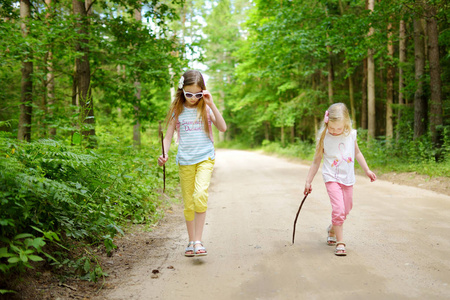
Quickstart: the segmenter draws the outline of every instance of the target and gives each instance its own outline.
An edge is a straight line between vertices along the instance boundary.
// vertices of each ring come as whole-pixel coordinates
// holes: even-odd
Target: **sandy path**
[[[395,185],[385,181],[370,183],[367,178],[358,177],[354,190],[354,207],[345,224],[345,238],[347,245],[348,257],[335,257],[332,248],[326,245],[326,228],[329,223],[331,209],[321,175],[317,174],[313,184],[313,193],[308,197],[298,220],[295,245],[291,245],[293,220],[302,196],[303,186],[309,167],[277,158],[250,152],[226,150],[219,150],[210,191],[209,207],[203,240],[210,254],[203,258],[185,258],[182,253],[187,243],[184,221],[180,216],[170,228],[161,229],[160,234],[167,239],[163,246],[153,250],[155,254],[131,271],[128,277],[112,290],[105,290],[99,299],[330,299],[450,299],[450,197],[442,194],[407,186]],[[151,278],[151,269],[159,268],[161,272],[156,280]]]

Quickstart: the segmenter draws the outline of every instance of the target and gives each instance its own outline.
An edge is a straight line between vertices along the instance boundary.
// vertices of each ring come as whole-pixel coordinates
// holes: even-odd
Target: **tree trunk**
[[[430,109],[430,129],[432,137],[432,141],[438,148],[441,141],[440,141],[442,134],[442,129],[439,128],[443,123],[443,113],[441,71],[439,55],[438,36],[438,30],[436,18],[436,8],[427,5],[427,20],[428,42],[428,46],[430,77],[431,98]]]
[[[367,105],[367,78],[368,68],[367,59],[363,59],[363,76],[361,84],[362,88],[361,89],[362,93],[361,106],[361,119],[360,124],[361,128],[366,129],[367,129],[367,114],[368,110]]]
[[[220,97],[218,100],[219,110],[222,114],[224,112],[225,108],[225,94],[223,90],[222,90],[219,91]],[[219,142],[221,142],[225,141],[225,133],[219,131]],[[223,84],[222,86],[224,86]]]
[[[90,83],[90,68],[89,55],[88,40],[86,37],[88,33],[89,22],[87,18],[87,13],[85,3],[84,1],[77,0],[73,0],[73,12],[76,17],[78,30],[77,29],[78,34],[84,36],[77,41],[75,47],[76,51],[83,54],[82,57],[75,59],[75,75],[74,81],[76,84],[76,93],[80,107],[82,120],[86,125],[87,129],[83,131],[83,135],[90,136],[95,136],[95,128],[94,109]],[[90,146],[92,146],[91,141],[90,142]]]
[[[352,122],[354,127],[357,128],[356,117],[355,107],[354,98],[354,94],[353,79],[352,74],[349,74],[348,76],[349,92],[350,104],[351,116]],[[339,8],[341,16],[345,15],[344,14],[344,7],[342,1],[343,0],[339,0]],[[348,61],[346,63],[347,70],[351,68],[350,67]]]
[[[48,115],[51,121],[52,120],[53,120],[54,115],[55,95],[54,72],[53,67],[53,53],[51,49],[50,49],[48,53],[47,68],[47,93]],[[51,138],[55,137],[56,133],[56,128],[52,126],[50,126],[49,131],[50,138]]]
[[[400,20],[399,31],[399,79],[398,77],[399,83],[399,92],[398,101],[399,107],[397,117],[397,124],[400,124],[402,115],[402,107],[405,103],[405,100],[403,91],[405,87],[404,73],[403,66],[406,62],[406,26],[404,20]],[[397,140],[400,138],[398,129],[396,138]]]
[[[134,104],[135,117],[133,129],[133,146],[139,149],[141,145],[140,123],[140,118],[139,114],[140,110],[141,90],[141,86],[139,81],[137,80],[134,85],[136,90],[135,97],[136,97],[135,106]]]
[[[35,118],[36,128],[36,132],[38,137],[47,137],[46,124],[45,120],[48,114],[47,105],[47,67],[46,67],[48,59],[48,52],[44,54],[43,61],[43,75],[45,76],[40,76],[40,79],[42,90],[38,90],[36,94],[40,95],[39,108],[40,112],[39,113],[39,117]],[[39,65],[35,67],[36,73],[40,73],[40,67]],[[36,85],[35,88],[36,90]]]
[[[270,141],[270,123],[268,121],[264,121],[264,123],[265,127],[264,125],[265,140]]]
[[[427,106],[426,100],[423,89],[424,81],[425,56],[424,31],[422,25],[422,21],[419,19],[414,19],[414,41],[415,63],[415,73],[416,89],[414,97],[414,139],[418,138],[424,134],[426,130]]]
[[[135,112],[135,122],[133,128],[133,143],[136,148],[140,148],[141,144],[140,125],[140,118],[139,114],[140,110],[141,94],[141,84],[139,79],[136,79],[135,83],[134,84],[136,91],[136,95],[135,93],[136,100],[134,108]],[[134,17],[137,22],[141,22],[142,18],[141,10],[139,9],[135,9],[134,12]]]
[[[393,58],[394,52],[394,46],[392,40],[393,35],[392,28],[392,23],[389,23],[387,28],[388,34],[388,59],[387,78],[387,82],[386,117],[386,137],[389,141],[393,136],[393,117],[392,119],[393,113],[392,109],[394,94],[394,72],[395,74]]]
[[[32,55],[28,54],[23,56],[22,62],[22,66],[21,73],[22,71],[21,88],[21,100],[19,121],[18,128],[18,139],[21,140],[30,141],[31,137],[32,106],[32,87],[33,89],[32,80],[33,64],[31,60],[31,56]],[[29,0],[21,0],[20,5],[21,31],[24,38],[28,37],[28,31],[27,22],[31,15],[31,4]]]
[[[327,48],[329,52],[329,57],[328,72],[328,76],[327,80],[328,84],[328,98],[329,104],[332,104],[333,102],[333,93],[334,95],[333,88],[334,72],[333,68],[331,55],[331,51],[329,46],[327,46]]]
[[[356,120],[356,116],[354,99],[354,95],[353,78],[351,74],[348,75],[349,92],[350,104],[351,116],[352,122],[354,127],[357,127]],[[346,65],[347,69],[351,68],[350,67],[348,62],[347,60]]]
[[[375,93],[375,69],[374,64],[373,49],[368,49],[368,83],[367,87],[368,99],[368,137],[375,137],[376,124],[376,120]],[[372,12],[374,9],[374,0],[368,0],[368,9]],[[373,35],[374,31],[374,27],[370,27],[369,33],[369,37]]]
[[[49,45],[49,50],[47,53],[47,61],[46,65],[47,71],[47,80],[46,84],[47,90],[47,102],[48,108],[47,106],[48,115],[49,119],[53,121],[54,112],[55,96],[54,92],[55,88],[54,80],[53,59],[52,45]],[[44,0],[47,8],[46,20],[50,21],[52,17],[52,0]],[[56,129],[54,126],[50,126],[49,130],[49,134],[50,138],[54,138],[56,134]],[[46,26],[49,26],[48,21]]]
[[[291,128],[290,143],[293,144],[294,144],[295,140],[295,122],[294,124]]]
[[[328,88],[328,100],[329,104],[333,104],[333,99],[334,93],[333,89],[334,71],[332,63],[332,55],[331,48],[328,44],[326,47],[328,54],[328,74],[327,78]],[[328,10],[325,4],[325,12],[327,19],[328,17]],[[327,31],[326,36],[327,40],[329,39],[329,35]]]

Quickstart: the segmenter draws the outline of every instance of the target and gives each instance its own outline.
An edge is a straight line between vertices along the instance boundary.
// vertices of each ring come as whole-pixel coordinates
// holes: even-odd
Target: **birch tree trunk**
[[[135,106],[134,104],[135,117],[133,129],[133,143],[135,147],[140,148],[141,144],[141,135],[140,128],[141,130],[140,122],[140,118],[139,113],[140,113],[141,91],[141,84],[139,79],[136,79],[135,83],[134,84],[136,91],[135,95],[136,99]],[[136,9],[134,12],[134,17],[137,22],[141,22],[142,20],[141,7],[140,9]]]
[[[32,82],[33,64],[31,60],[31,54],[25,54],[22,59],[22,66],[21,70],[22,74],[21,83],[21,91],[20,112],[18,128],[18,139],[21,140],[30,141],[31,137],[32,106],[32,91],[33,87]],[[28,29],[27,22],[31,15],[31,4],[29,0],[20,0],[20,9],[21,29],[22,35],[25,39],[28,35]]]
[[[349,92],[350,104],[351,116],[352,122],[354,127],[357,127],[356,118],[355,108],[354,99],[354,94],[353,79],[352,74],[349,74],[348,76]],[[342,16],[344,16],[344,7],[342,1],[343,0],[339,0],[339,7],[341,15]],[[346,66],[347,70],[351,68],[350,67],[348,61],[346,61]]]
[[[223,90],[221,89],[219,92],[220,97],[218,100],[219,111],[223,114],[223,113],[225,109],[225,94]],[[225,141],[225,133],[220,131],[219,132],[219,142],[221,142]]]
[[[368,82],[367,86],[368,100],[368,137],[375,137],[376,131],[376,121],[375,92],[375,70],[373,52],[375,51],[372,49],[368,49]],[[368,9],[372,12],[374,9],[374,0],[368,0]],[[374,27],[370,27],[369,32],[369,37],[373,35],[374,31]]]
[[[334,93],[333,90],[334,72],[332,62],[331,51],[329,46],[327,46],[327,47],[329,54],[328,74],[327,80],[328,84],[328,98],[329,104],[332,104],[333,102]]]
[[[393,136],[393,112],[392,108],[394,95],[394,72],[395,74],[393,58],[394,54],[394,46],[392,40],[393,35],[392,28],[392,23],[389,23],[387,27],[388,35],[388,58],[387,79],[387,83],[386,116],[386,137],[389,141]]]
[[[48,116],[50,120],[53,120],[54,113],[55,95],[54,73],[53,66],[53,54],[52,45],[49,45],[49,49],[47,53],[47,64],[46,62],[47,74],[46,78],[47,80],[46,84],[47,90],[47,106]],[[45,0],[47,11],[46,18],[48,22],[46,23],[48,24],[52,17],[52,0]],[[49,130],[49,134],[50,138],[54,138],[56,134],[56,127],[50,126]]]
[[[75,96],[82,112],[81,116],[83,121],[88,127],[88,129],[83,131],[83,135],[90,136],[94,136],[95,132],[94,123],[95,125],[94,114],[94,109],[90,83],[90,77],[91,79],[89,56],[88,39],[87,39],[89,23],[87,17],[88,13],[86,9],[85,2],[81,0],[73,0],[72,4],[73,6],[73,13],[77,21],[78,34],[84,36],[77,41],[75,47],[76,51],[83,54],[82,57],[76,59],[75,62],[74,88],[75,92]]]
[[[425,55],[424,30],[423,31],[422,21],[419,19],[414,19],[414,41],[415,63],[415,73],[416,89],[414,97],[414,139],[418,138],[424,134],[426,130],[427,106],[426,99],[424,95],[423,87],[424,83]]]
[[[366,129],[367,129],[367,114],[368,110],[367,105],[367,78],[368,68],[367,59],[363,59],[363,77],[361,83],[362,98],[361,101],[361,128]]]

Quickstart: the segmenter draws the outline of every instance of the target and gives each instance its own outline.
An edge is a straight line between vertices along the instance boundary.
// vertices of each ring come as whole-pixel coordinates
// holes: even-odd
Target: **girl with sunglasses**
[[[206,88],[202,74],[195,70],[189,70],[181,76],[175,98],[166,117],[167,132],[163,142],[166,153],[158,158],[158,163],[161,167],[167,162],[169,150],[173,135],[176,129],[179,143],[176,161],[179,166],[179,174],[184,205],[184,214],[189,238],[189,242],[184,254],[188,257],[208,255],[202,241],[202,235],[206,215],[208,195],[208,190],[215,160],[215,154],[211,124],[212,123],[222,132],[226,131],[227,127],[224,119],[215,104],[212,95]]]

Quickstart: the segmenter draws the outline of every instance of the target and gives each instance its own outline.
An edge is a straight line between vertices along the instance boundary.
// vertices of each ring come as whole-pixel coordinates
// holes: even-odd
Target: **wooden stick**
[[[293,229],[292,245],[293,243],[294,245],[295,235],[296,225],[299,214],[304,203],[308,195],[309,194],[306,194],[302,201],[295,218]]]
[[[162,131],[160,132],[161,134],[161,138],[162,150],[163,158],[165,158],[164,143],[164,136]],[[165,185],[166,179],[165,164],[163,166],[163,193],[165,193]]]

